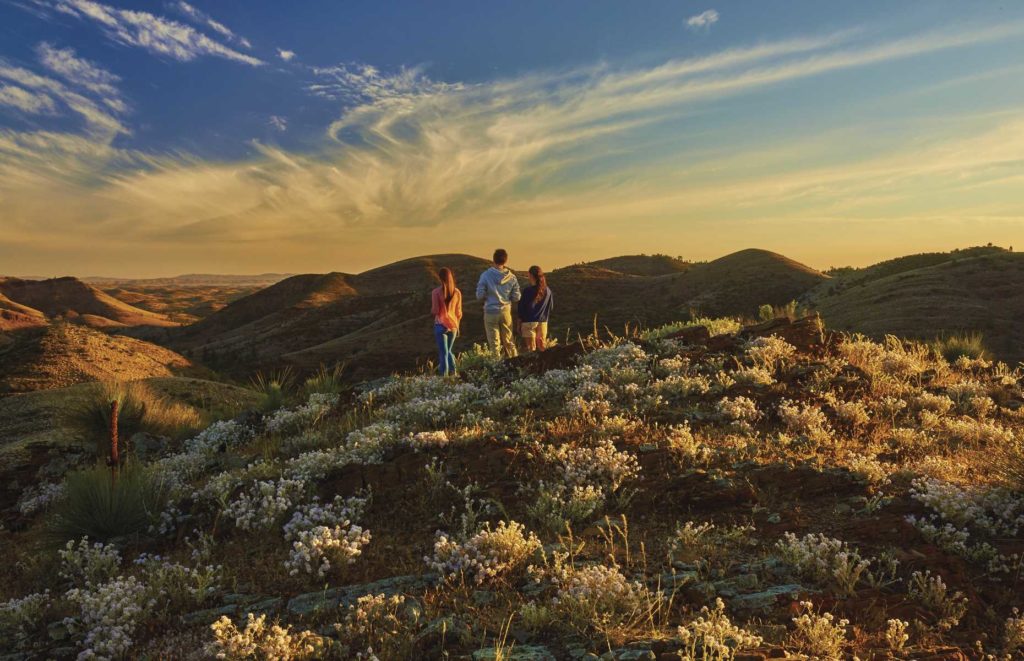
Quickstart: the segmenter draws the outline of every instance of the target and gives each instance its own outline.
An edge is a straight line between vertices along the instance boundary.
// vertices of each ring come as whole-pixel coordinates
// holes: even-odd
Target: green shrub
[[[108,542],[112,539],[144,533],[159,516],[166,496],[162,480],[150,470],[134,464],[128,464],[117,472],[116,479],[110,468],[98,466],[73,472],[67,476],[64,496],[53,508],[50,523],[50,533],[61,543],[86,536],[93,541]]]
[[[258,406],[260,410],[266,412],[278,409],[285,405],[294,393],[295,377],[291,367],[284,368],[267,373],[259,372],[251,379],[251,387],[261,395],[261,400]]]
[[[471,349],[460,353],[457,358],[457,366],[459,371],[468,376],[488,377],[495,373],[503,364],[503,357],[493,351],[486,345],[475,343]]]
[[[62,425],[79,442],[95,446],[99,457],[108,457],[109,450],[111,402],[116,400],[118,404],[118,435],[124,445],[137,431],[180,438],[198,430],[202,425],[201,415],[191,407],[165,399],[140,382],[103,382],[92,385],[84,399],[66,409],[62,416]]]
[[[306,379],[303,385],[303,392],[306,399],[311,394],[317,393],[330,394],[339,394],[343,392],[346,387],[343,380],[344,364],[340,363],[329,369],[325,366],[321,365],[317,372]]]
[[[988,358],[989,354],[984,345],[983,336],[979,333],[967,333],[943,336],[935,339],[929,345],[936,354],[941,356],[951,363],[962,357],[974,359],[981,359]]]
[[[684,329],[699,326],[705,326],[708,330],[709,334],[713,336],[725,334],[733,334],[739,331],[742,325],[738,320],[730,317],[714,318],[705,318],[699,317],[688,321],[675,322],[652,329],[645,330],[640,333],[640,338],[645,341],[652,341],[660,339]]]

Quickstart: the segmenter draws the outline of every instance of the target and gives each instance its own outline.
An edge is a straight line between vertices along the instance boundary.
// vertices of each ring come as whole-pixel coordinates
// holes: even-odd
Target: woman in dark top
[[[530,285],[522,291],[522,295],[518,304],[518,315],[520,322],[520,332],[524,340],[526,351],[543,351],[546,345],[547,329],[550,314],[553,309],[553,292],[547,285],[545,274],[539,266],[531,266],[529,270],[529,277]]]

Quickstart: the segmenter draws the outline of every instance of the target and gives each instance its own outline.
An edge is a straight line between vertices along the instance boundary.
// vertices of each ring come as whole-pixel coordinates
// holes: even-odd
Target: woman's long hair
[[[441,284],[446,304],[451,302],[452,299],[456,290],[456,284],[453,272],[449,267],[443,267],[438,270],[437,276]]]
[[[538,304],[542,302],[547,292],[546,276],[543,271],[538,265],[530,266],[529,273],[537,282],[537,289],[533,303]]]

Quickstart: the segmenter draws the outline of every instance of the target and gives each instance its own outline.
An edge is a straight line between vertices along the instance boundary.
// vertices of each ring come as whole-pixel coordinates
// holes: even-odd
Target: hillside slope
[[[695,264],[665,255],[658,254],[654,255],[647,255],[641,254],[615,257],[589,262],[584,265],[606,269],[632,275],[649,276],[667,275],[687,271],[694,268]]]
[[[355,275],[337,273],[295,276],[240,300],[192,326],[171,332],[171,346],[215,368],[237,373],[288,363],[306,371],[325,363],[347,362],[351,378],[371,378],[418,365],[433,357],[429,293],[436,284],[434,273],[441,265],[453,267],[464,295],[465,316],[459,343],[464,350],[483,339],[482,314],[473,294],[478,274],[490,265],[486,260],[464,255],[437,255],[409,259]],[[548,282],[557,297],[550,335],[563,339],[591,333],[594,327],[621,332],[625,326],[653,326],[676,319],[696,306],[717,314],[752,315],[761,303],[785,304],[827,277],[782,256],[762,251],[744,251],[707,264],[691,265],[669,258],[633,256],[558,269],[548,274]],[[525,273],[518,273],[525,286]]]
[[[864,333],[873,337],[894,334],[906,337],[928,339],[947,333],[978,331],[984,335],[986,346],[1000,358],[1013,362],[1024,360],[1024,260],[1024,254],[1000,252],[967,257],[949,254],[945,260],[840,288],[816,291],[812,301],[830,327]]]
[[[0,354],[0,394],[40,390],[63,387],[96,380],[131,380],[159,376],[171,376],[190,370],[192,363],[182,356],[164,347],[124,336],[110,335],[78,324],[56,323],[45,327],[23,330],[8,336],[14,341],[3,348]]]
[[[0,331],[9,331],[45,325],[47,322],[45,314],[33,308],[15,302],[0,293]]]
[[[233,373],[247,373],[254,369],[292,363],[309,368],[341,361],[357,362],[357,372],[363,376],[377,376],[399,367],[414,364],[405,361],[429,351],[432,341],[429,331],[429,292],[436,284],[434,273],[443,265],[454,269],[468,300],[471,296],[478,273],[488,266],[485,260],[464,255],[434,255],[405,260],[356,275],[340,273],[297,275],[239,300],[194,325],[173,331],[169,345],[214,367]],[[419,323],[411,329],[403,327],[412,319]],[[482,336],[482,329],[468,323],[470,329]]]
[[[100,328],[131,326],[172,326],[176,324],[163,315],[132,306],[76,278],[63,277],[38,281],[13,278],[0,278],[0,293],[11,301],[35,310],[51,318],[61,318]]]

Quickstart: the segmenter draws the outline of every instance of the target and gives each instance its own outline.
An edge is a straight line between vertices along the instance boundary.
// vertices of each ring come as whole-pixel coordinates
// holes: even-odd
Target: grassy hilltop
[[[478,354],[464,355],[458,381],[420,375],[391,377],[353,391],[325,372],[283,407],[222,422],[122,468],[115,482],[106,466],[35,486],[22,497],[2,539],[8,555],[0,587],[0,642],[16,658],[125,658],[631,659],[898,658],[915,659],[1018,658],[1024,648],[1020,565],[1024,542],[1024,397],[1021,371],[965,355],[950,363],[923,344],[838,335],[809,320],[775,320],[743,329],[734,319],[702,320],[623,338],[567,345],[509,363]]]

